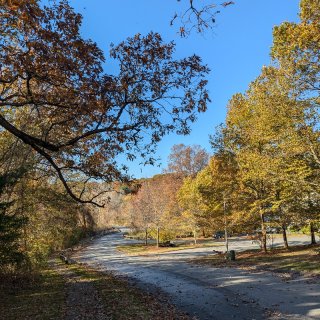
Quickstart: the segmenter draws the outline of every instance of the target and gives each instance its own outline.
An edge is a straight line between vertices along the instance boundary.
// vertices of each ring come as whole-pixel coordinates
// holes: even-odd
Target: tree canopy
[[[126,167],[120,166],[116,161],[118,154],[125,154],[130,161],[140,155],[149,163],[154,162],[151,154],[154,147],[165,134],[173,131],[179,134],[187,134],[189,130],[189,123],[195,121],[197,112],[205,112],[209,99],[205,77],[209,70],[196,55],[179,60],[174,59],[174,43],[164,43],[159,34],[151,33],[145,36],[139,34],[124,41],[110,50],[110,58],[118,61],[119,71],[117,75],[104,72],[102,65],[105,60],[104,54],[92,40],[83,39],[79,31],[82,20],[81,15],[74,12],[67,0],[56,1],[47,6],[42,6],[39,1],[6,1],[0,5],[0,127],[28,145],[38,156],[41,168],[51,172],[59,178],[72,198],[83,203],[94,202],[96,196],[85,198],[85,186],[77,193],[70,182],[78,181],[87,182],[93,179],[100,179],[107,182],[126,179]]]

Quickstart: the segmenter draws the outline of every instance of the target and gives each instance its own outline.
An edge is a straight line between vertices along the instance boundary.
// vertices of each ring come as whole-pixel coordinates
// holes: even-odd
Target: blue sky
[[[195,53],[202,57],[203,61],[210,67],[209,88],[212,101],[206,113],[199,116],[198,121],[192,125],[192,133],[188,136],[179,136],[172,134],[164,138],[158,147],[157,156],[161,158],[158,166],[141,167],[138,161],[129,164],[131,173],[136,177],[148,177],[161,172],[166,165],[166,161],[172,146],[177,143],[192,144],[199,144],[204,147],[210,152],[209,135],[213,133],[216,126],[225,120],[226,106],[233,93],[245,91],[248,85],[260,72],[262,66],[270,63],[269,53],[272,42],[272,28],[284,21],[298,21],[299,0],[234,0],[235,5],[224,8],[217,17],[217,22],[215,28],[204,35],[193,34],[187,38],[180,38],[176,29],[169,26],[170,19],[176,11],[182,10],[184,0],[179,1],[173,0],[119,0],[115,1],[107,0],[71,0],[71,5],[84,16],[82,33],[85,38],[90,38],[98,43],[99,47],[104,50],[107,60],[105,67],[107,72],[112,72],[112,65],[108,60],[108,53],[111,43],[116,44],[137,33],[146,34],[150,31],[159,32],[166,41],[174,40],[176,44],[176,57],[180,58]],[[197,0],[198,4],[204,1]]]

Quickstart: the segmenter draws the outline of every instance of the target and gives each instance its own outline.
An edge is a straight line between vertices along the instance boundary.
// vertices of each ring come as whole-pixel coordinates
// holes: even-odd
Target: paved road
[[[261,272],[250,272],[234,268],[216,268],[205,266],[197,266],[187,261],[191,259],[203,255],[212,254],[212,248],[200,248],[153,255],[137,256],[128,256],[117,251],[115,247],[121,244],[132,243],[132,240],[123,239],[122,234],[112,234],[96,240],[84,250],[76,254],[76,259],[90,264],[103,270],[112,270],[118,274],[127,276],[133,281],[144,289],[156,293],[158,289],[168,294],[174,304],[198,319],[237,319],[241,320],[260,319],[320,319],[320,285],[318,280],[301,278],[285,281],[276,276]],[[257,246],[250,241],[235,239],[230,242],[230,248],[238,251]],[[291,244],[307,243],[310,239],[301,237],[291,239]],[[216,250],[224,250],[223,243],[221,247],[215,247]],[[276,240],[274,244],[279,245],[281,240]]]

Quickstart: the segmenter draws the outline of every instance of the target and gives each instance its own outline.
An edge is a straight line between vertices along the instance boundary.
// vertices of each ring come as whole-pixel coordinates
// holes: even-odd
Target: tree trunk
[[[310,222],[310,228],[311,240],[311,244],[316,244],[315,233],[314,226],[313,222]]]
[[[197,244],[197,238],[196,229],[194,229],[194,244]]]
[[[265,223],[264,218],[264,214],[262,210],[262,208],[260,212],[261,224],[261,231],[262,235],[261,240],[261,248],[264,253],[267,253],[267,239]]]
[[[225,240],[226,252],[229,252],[228,237],[228,232],[227,227],[228,223],[227,223],[226,206],[226,202],[224,197],[223,203],[224,201],[223,205],[224,211],[224,219],[225,235]]]
[[[287,237],[286,229],[286,225],[283,224],[282,227],[282,233],[283,237],[284,245],[286,249],[290,249],[289,248]]]
[[[205,228],[202,228],[202,236],[205,238],[206,237]]]
[[[146,227],[145,232],[145,245],[148,246],[148,230]]]
[[[87,231],[87,221],[85,213],[86,212],[82,212],[83,224],[84,230]]]
[[[24,204],[25,196],[25,191],[26,189],[25,180],[22,180],[22,184],[20,190],[21,206],[20,211],[20,215],[26,218],[24,211],[25,203]],[[24,249],[26,253],[28,250],[27,236],[28,236],[27,228],[27,224],[26,222],[23,226],[23,239]]]
[[[156,239],[157,243],[157,248],[159,248],[159,244],[160,234],[160,229],[161,228],[157,227],[157,241]]]

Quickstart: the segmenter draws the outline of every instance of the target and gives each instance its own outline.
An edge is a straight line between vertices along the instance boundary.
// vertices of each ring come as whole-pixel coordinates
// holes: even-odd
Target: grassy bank
[[[41,271],[41,273],[29,279],[25,278],[14,281],[2,281],[0,289],[0,319],[15,320],[42,319],[41,320],[64,319],[68,307],[67,298],[68,285],[70,285],[70,275],[75,275],[79,283],[84,282],[92,284],[96,291],[105,314],[111,319],[123,320],[128,319],[188,319],[188,317],[180,313],[171,305],[165,301],[165,296],[161,300],[145,293],[131,285],[126,280],[116,277],[110,273],[102,273],[78,264],[68,266],[56,260],[53,265]],[[95,306],[89,305],[88,313]]]
[[[223,255],[212,255],[193,260],[195,263],[210,265],[218,267],[232,267],[253,268],[271,271],[281,273],[287,272],[291,273],[296,272],[303,274],[309,274],[320,275],[320,245],[312,245],[308,246],[300,246],[292,247],[288,250],[281,248],[270,251],[266,254],[261,253],[259,250],[250,250],[238,253],[236,253],[236,261],[227,261]]]
[[[113,319],[121,320],[132,319],[153,319],[157,320],[170,319],[189,319],[188,317],[180,313],[171,305],[166,302],[164,296],[161,302],[153,296],[146,293],[133,286],[123,279],[115,276],[110,273],[102,273],[87,267],[74,265],[69,268],[84,280],[93,282],[99,293],[107,314]]]
[[[55,319],[63,319],[63,312],[65,299],[64,288],[64,280],[53,268],[47,268],[42,270],[39,274],[29,275],[28,276],[8,277],[1,279],[0,292],[0,319],[13,320],[42,319],[40,320]]]

